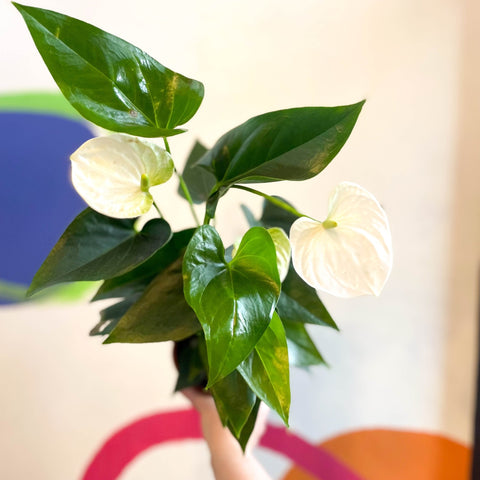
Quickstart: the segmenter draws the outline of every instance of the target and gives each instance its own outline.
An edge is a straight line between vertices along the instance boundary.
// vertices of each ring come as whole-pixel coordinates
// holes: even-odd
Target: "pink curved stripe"
[[[364,480],[329,453],[321,448],[313,445],[303,439],[285,428],[268,425],[267,429],[260,442],[261,446],[282,454],[291,460],[298,466],[307,472],[322,480]]]
[[[127,465],[133,461],[139,454],[151,447],[162,443],[190,439],[202,439],[202,434],[198,415],[196,411],[189,409],[151,415],[134,422],[113,434],[101,447],[92,460],[84,474],[81,480],[117,480],[119,476]],[[323,480],[363,480],[358,476],[328,453],[308,443],[300,437],[285,429],[269,425],[260,443],[263,447],[284,455],[306,471]]]

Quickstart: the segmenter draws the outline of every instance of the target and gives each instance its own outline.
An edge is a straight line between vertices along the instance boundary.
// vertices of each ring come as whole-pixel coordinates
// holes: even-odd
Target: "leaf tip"
[[[117,339],[116,341],[115,337],[112,332],[102,343],[102,344],[107,345],[105,344],[117,343]]]
[[[14,1],[11,1],[12,5],[19,11],[22,16],[24,16],[24,13],[27,13],[28,6],[24,5]],[[29,8],[33,8],[35,7],[31,7]]]
[[[34,278],[32,281],[25,294],[25,298],[30,298],[39,291],[43,289],[45,287],[41,285],[38,285]]]

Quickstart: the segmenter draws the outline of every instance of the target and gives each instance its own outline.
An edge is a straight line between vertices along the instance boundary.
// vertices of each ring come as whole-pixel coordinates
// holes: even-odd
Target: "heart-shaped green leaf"
[[[196,166],[195,163],[207,152],[207,148],[197,141],[191,151],[184,168],[182,175],[191,195],[192,199],[194,203],[202,203],[206,201],[216,182],[215,178],[212,173],[200,166]],[[181,196],[184,196],[183,190],[179,187],[178,191]]]
[[[313,177],[322,171],[337,154],[348,138],[355,124],[364,102],[356,104],[336,107],[303,107],[271,112],[255,117],[228,132],[219,139],[212,149],[199,160],[198,164],[203,165],[213,173],[220,185],[230,185],[236,183],[264,182],[284,180],[305,180]]]
[[[36,274],[28,291],[30,295],[48,286],[63,282],[73,281],[98,280],[114,277],[128,272],[151,256],[171,238],[171,230],[167,222],[162,219],[153,219],[146,223],[142,231],[138,232],[134,227],[135,219],[115,219],[100,214],[91,209],[87,208],[69,225]]]
[[[289,361],[291,366],[306,368],[313,365],[326,364],[326,363],[308,333],[304,324],[297,322],[282,320],[283,326],[284,326],[287,339]]]
[[[130,297],[138,292],[141,294],[153,279],[168,266],[179,257],[188,244],[196,229],[187,229],[173,233],[171,239],[160,249],[148,259],[137,267],[123,275],[105,280],[96,293],[92,300],[93,301],[109,298]]]
[[[250,355],[239,365],[238,370],[256,395],[280,415],[283,421],[288,425],[288,421],[290,402],[289,363],[287,342],[283,325],[278,314],[274,313],[270,324]]]
[[[275,246],[268,232],[260,227],[254,227],[245,234],[234,258],[228,263],[225,258],[225,250],[219,235],[213,227],[205,225],[197,229],[187,248],[184,259],[184,290],[186,300],[195,311],[205,334],[209,368],[209,386],[232,372],[245,358],[251,351],[269,324],[280,292],[280,284],[276,262]]]
[[[327,326],[338,330],[337,326],[313,288],[309,286],[302,280],[291,266],[287,275],[282,285],[282,291],[277,306],[277,310],[283,321],[289,321]]]
[[[50,72],[67,100],[88,120],[106,129],[146,137],[171,136],[185,131],[174,127],[185,124],[195,113],[202,102],[204,91],[203,84],[179,74],[165,67],[140,49],[121,39],[89,24],[56,12],[14,3],[26,22],[35,43]]]
[[[194,334],[201,328],[193,310],[186,303],[183,292],[182,263],[182,256],[164,270],[150,283],[141,297],[131,307],[120,320],[104,343],[139,343],[181,340]]]

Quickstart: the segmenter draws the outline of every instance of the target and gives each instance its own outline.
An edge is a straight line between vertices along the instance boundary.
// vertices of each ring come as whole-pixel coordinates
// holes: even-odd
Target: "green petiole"
[[[305,217],[312,218],[300,212],[293,207],[288,204],[280,199],[269,195],[257,190],[245,186],[239,185],[232,185],[231,188],[235,188],[247,191],[254,194],[262,197],[273,204],[289,212],[298,217]],[[314,220],[316,219],[311,219]]]
[[[174,171],[178,178],[180,183],[181,188],[189,204],[192,215],[197,226],[200,226],[200,222],[196,213],[194,207],[193,201],[191,195],[182,175],[177,171],[175,166]],[[163,137],[164,142],[166,151],[171,155],[171,152],[167,138]]]

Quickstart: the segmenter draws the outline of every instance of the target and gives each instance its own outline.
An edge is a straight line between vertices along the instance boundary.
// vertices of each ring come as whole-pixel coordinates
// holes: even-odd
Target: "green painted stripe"
[[[0,298],[4,300],[19,302],[33,301],[48,302],[72,302],[85,299],[92,295],[99,287],[101,282],[77,282],[56,286],[46,290],[45,292],[27,299],[25,295],[28,287],[14,282],[5,281],[0,279]]]
[[[25,300],[25,296],[27,289],[27,287],[23,285],[11,282],[3,281],[5,280],[0,280],[0,298],[7,300],[17,301],[21,301]]]
[[[73,119],[83,119],[80,115],[70,104],[61,93],[51,92],[25,92],[21,93],[0,94],[0,111],[6,111],[54,114]]]

